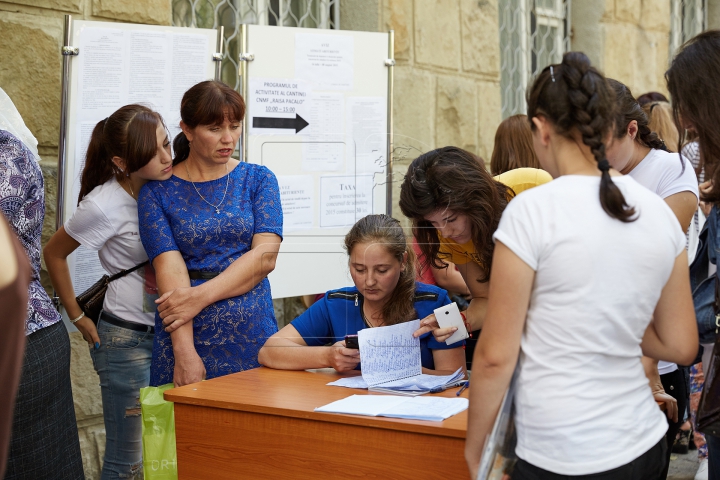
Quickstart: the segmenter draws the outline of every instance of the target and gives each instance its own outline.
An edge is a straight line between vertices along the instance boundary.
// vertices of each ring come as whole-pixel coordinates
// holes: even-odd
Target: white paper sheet
[[[315,202],[314,201],[314,179],[312,175],[289,175],[283,176],[277,175],[279,185],[283,214],[283,231],[285,232],[300,229],[312,228],[314,223]]]
[[[422,374],[420,340],[412,335],[419,327],[419,319],[390,326],[364,329],[358,332],[362,373],[363,378],[369,387],[388,382]]]
[[[348,97],[346,101],[346,128],[349,141],[346,155],[348,159],[354,159],[354,164],[349,164],[348,169],[354,168],[355,173],[386,172],[387,136],[387,103],[384,97]]]
[[[343,93],[313,93],[307,108],[309,126],[301,132],[304,136],[302,166],[303,171],[322,171],[326,172],[342,170],[344,164],[344,153],[346,149],[345,135],[343,129],[345,103]]]
[[[169,90],[165,84],[170,72],[169,68],[171,64],[170,52],[171,46],[171,35],[165,32],[145,31],[132,31],[129,35],[129,80],[128,103],[143,103],[158,111],[167,111],[169,96]]]
[[[401,387],[405,390],[422,390],[426,391],[431,389],[464,378],[461,368],[452,374],[442,376],[426,374],[422,374],[399,380],[390,381],[382,384],[381,387],[386,388],[394,388]],[[351,377],[345,377],[326,384],[329,386],[338,386],[348,388],[367,389],[368,385],[365,381],[362,376],[355,376]]]
[[[303,122],[309,122],[310,114],[308,110],[311,96],[308,84],[304,80],[284,78],[250,78],[249,93],[250,134],[271,134],[294,135],[312,127],[308,125],[303,127]],[[265,119],[285,119],[288,121],[273,127],[267,127]]]
[[[101,278],[106,272],[102,267],[99,260],[97,251],[88,249],[85,247],[81,246],[74,251],[70,258],[71,274],[75,294],[78,295],[86,290]]]
[[[107,116],[120,106],[126,97],[128,88],[128,77],[124,75],[127,54],[126,43],[126,32],[118,29],[98,28],[85,28],[80,37],[79,49],[82,53],[79,57],[79,64],[80,72],[78,86],[78,115],[81,121],[94,120],[98,121]]]
[[[297,33],[295,37],[295,76],[306,80],[310,82],[314,90],[353,90],[354,63],[354,37],[347,35],[332,35]]]
[[[320,226],[324,228],[335,227],[352,226],[355,222],[373,211],[373,192],[374,184],[372,175],[357,175],[353,176],[322,176],[320,182],[321,199],[320,204]]]
[[[314,409],[318,412],[352,414],[370,416],[380,416],[396,418],[435,421],[442,421],[467,409],[469,404],[468,398],[427,397],[408,397],[389,395],[353,395],[348,397]]]

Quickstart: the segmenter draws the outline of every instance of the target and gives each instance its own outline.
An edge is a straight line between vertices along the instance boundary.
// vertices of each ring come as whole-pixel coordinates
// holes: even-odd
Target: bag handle
[[[149,260],[146,261],[141,263],[129,269],[124,270],[117,273],[108,278],[107,283],[108,283],[123,277],[131,273],[148,264]]]

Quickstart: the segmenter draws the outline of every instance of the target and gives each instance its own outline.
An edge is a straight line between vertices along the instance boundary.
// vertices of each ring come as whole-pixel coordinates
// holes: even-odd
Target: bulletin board
[[[348,259],[343,247],[344,236],[356,221],[370,213],[386,213],[390,204],[389,179],[391,174],[392,106],[392,33],[380,33],[243,25],[241,33],[241,72],[243,93],[247,106],[243,130],[243,157],[245,161],[266,166],[276,175],[280,188],[283,211],[283,240],[275,269],[269,276],[273,298],[321,293],[352,284],[348,269]]]
[[[180,130],[180,101],[185,91],[198,82],[216,78],[218,60],[222,58],[221,37],[217,30],[88,21],[73,21],[68,14],[66,18],[63,70],[63,98],[62,102],[58,190],[58,229],[75,212],[88,143],[94,126],[122,106],[133,103],[143,104],[159,112],[163,117],[172,139]],[[76,294],[82,293],[105,274],[96,252],[81,246],[68,259],[72,279]]]

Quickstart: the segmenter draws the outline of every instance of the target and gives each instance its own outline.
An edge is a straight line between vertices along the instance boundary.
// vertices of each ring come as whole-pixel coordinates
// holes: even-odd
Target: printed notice
[[[320,228],[352,226],[355,222],[373,211],[373,175],[356,175],[354,176],[321,176]]]
[[[251,134],[279,134],[294,135],[304,130],[308,125],[309,112],[307,110],[309,106],[310,92],[306,82],[302,80],[277,78],[251,78],[250,83],[249,99],[250,127]]]
[[[303,144],[302,171],[337,171],[342,169],[344,164],[345,136],[343,132],[344,110],[345,99],[343,93],[314,93],[309,103],[308,114],[309,126],[302,132],[305,136]]]
[[[79,49],[82,53],[79,57],[79,79],[78,83],[79,103],[79,114],[81,119],[95,118],[100,119],[105,117],[124,104],[124,94],[128,88],[128,78],[124,73],[126,60],[125,37],[125,31],[117,29],[95,28],[86,28],[80,37]]]
[[[295,37],[295,76],[309,81],[314,90],[353,90],[354,63],[354,37],[346,35],[332,35],[297,33]]]
[[[348,138],[352,139],[348,144],[347,150],[348,168],[354,163],[354,172],[359,173],[384,172],[386,168],[387,134],[387,120],[386,99],[382,97],[348,97],[346,105],[347,120],[346,121]]]
[[[283,228],[284,232],[292,230],[305,229],[313,227],[314,208],[314,180],[312,175],[290,175],[286,176],[277,176],[278,180],[283,214]]]
[[[107,273],[101,266],[97,251],[91,250],[81,245],[73,253],[71,257],[71,263],[72,281],[76,296],[89,288]]]

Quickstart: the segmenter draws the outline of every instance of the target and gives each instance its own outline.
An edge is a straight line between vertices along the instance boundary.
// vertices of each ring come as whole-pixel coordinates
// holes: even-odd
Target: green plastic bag
[[[174,413],[174,403],[163,400],[163,392],[174,387],[173,383],[157,387],[146,387],[140,389],[140,398],[142,418],[143,467],[145,480],[178,480],[176,443]]]

